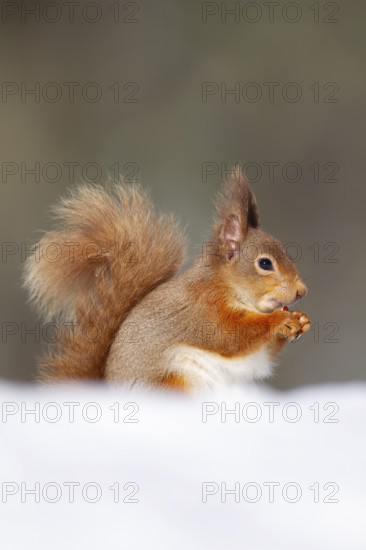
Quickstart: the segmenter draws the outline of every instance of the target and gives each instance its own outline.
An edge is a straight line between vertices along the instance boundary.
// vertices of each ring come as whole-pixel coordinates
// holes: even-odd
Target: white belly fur
[[[203,387],[216,387],[231,383],[240,382],[249,382],[266,378],[271,375],[273,364],[270,359],[267,350],[263,348],[253,354],[244,357],[236,358],[226,358],[216,353],[204,351],[193,347],[180,345],[175,347],[170,350],[170,358],[171,371],[180,373],[187,376],[196,384]]]

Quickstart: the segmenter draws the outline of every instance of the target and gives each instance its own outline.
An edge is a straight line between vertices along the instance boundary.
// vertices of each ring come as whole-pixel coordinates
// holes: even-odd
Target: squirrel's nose
[[[305,285],[303,284],[302,284],[298,286],[296,294],[296,300],[299,300],[304,297],[307,293],[307,289]]]

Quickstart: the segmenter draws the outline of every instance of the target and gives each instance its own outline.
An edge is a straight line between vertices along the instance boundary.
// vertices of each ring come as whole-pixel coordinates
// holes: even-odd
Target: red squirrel
[[[285,343],[293,341],[310,328],[310,321],[304,313],[287,309],[308,292],[294,264],[278,241],[260,229],[258,209],[255,197],[242,171],[237,168],[230,173],[217,196],[210,240],[203,244],[202,251],[189,269],[176,276],[184,258],[186,238],[172,215],[157,214],[149,197],[138,185],[112,184],[106,187],[85,184],[73,190],[54,209],[59,225],[44,236],[26,263],[25,280],[32,300],[47,320],[56,320],[58,328],[56,343],[50,345],[40,360],[40,375],[43,380],[98,379],[151,388],[167,388],[190,393],[216,387],[227,383],[262,379],[270,376],[274,359]],[[47,258],[51,246],[57,258]]]

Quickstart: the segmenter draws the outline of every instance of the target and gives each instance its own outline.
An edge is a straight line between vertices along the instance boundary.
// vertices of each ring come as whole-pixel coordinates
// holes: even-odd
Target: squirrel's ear
[[[216,210],[216,218],[214,228],[215,237],[221,242],[228,244],[230,248],[235,247],[234,243],[244,243],[249,228],[255,228],[259,227],[259,218],[258,209],[255,197],[241,169],[236,167],[229,175],[224,183],[221,191],[218,195],[215,202]]]

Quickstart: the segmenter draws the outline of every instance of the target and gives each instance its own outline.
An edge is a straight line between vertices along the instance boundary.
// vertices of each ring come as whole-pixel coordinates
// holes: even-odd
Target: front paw
[[[284,314],[283,318],[279,324],[276,328],[276,336],[280,338],[280,339],[284,339],[290,342],[294,342],[296,340],[304,333],[310,329],[311,325],[310,321],[306,314],[298,311],[284,311],[283,314]]]

